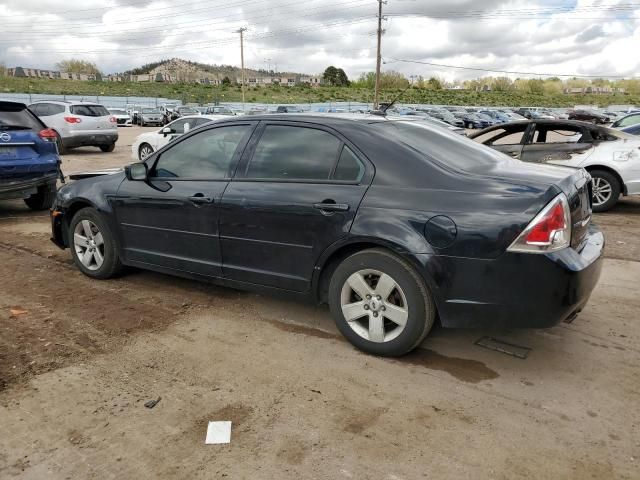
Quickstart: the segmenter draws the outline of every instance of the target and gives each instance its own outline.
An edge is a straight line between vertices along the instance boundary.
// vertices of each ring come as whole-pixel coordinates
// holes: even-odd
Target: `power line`
[[[524,75],[532,76],[549,77],[590,78],[614,78],[621,79],[636,78],[634,77],[630,77],[610,75],[593,75],[571,74],[546,73],[532,72],[514,71],[495,69],[488,69],[484,68],[442,64],[437,63],[420,61],[416,60],[400,59],[387,57],[395,62],[410,63],[425,65],[444,68],[458,69],[494,73],[498,73]]]

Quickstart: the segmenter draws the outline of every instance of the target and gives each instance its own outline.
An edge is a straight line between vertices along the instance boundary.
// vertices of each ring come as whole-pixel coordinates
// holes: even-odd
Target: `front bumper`
[[[494,260],[485,260],[427,255],[418,255],[420,264],[425,268],[425,272],[434,283],[433,288],[441,321],[445,327],[478,327],[495,326],[511,328],[544,328],[552,326],[578,313],[586,304],[600,277],[605,243],[603,233],[592,224],[580,252],[570,248],[548,254],[506,253]]]

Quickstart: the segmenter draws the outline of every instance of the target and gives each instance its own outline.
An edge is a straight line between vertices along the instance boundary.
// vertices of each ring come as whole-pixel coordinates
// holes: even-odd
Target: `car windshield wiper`
[[[30,127],[21,125],[5,124],[0,124],[0,129],[5,130],[29,130],[32,128]]]

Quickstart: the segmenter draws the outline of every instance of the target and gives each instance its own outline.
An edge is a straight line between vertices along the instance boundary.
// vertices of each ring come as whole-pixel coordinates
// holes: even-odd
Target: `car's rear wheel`
[[[100,147],[101,151],[106,152],[113,152],[115,148],[115,143],[111,143],[111,144],[104,145],[100,145]]]
[[[66,154],[68,150],[67,149],[64,145],[62,138],[59,133],[56,132],[56,143],[58,151],[60,155]]]
[[[87,276],[98,279],[105,279],[113,277],[120,272],[122,265],[118,256],[114,237],[107,225],[95,209],[88,207],[78,211],[71,220],[70,229],[70,247],[75,264]]]
[[[617,178],[610,172],[603,170],[593,170],[589,172],[592,177],[592,183],[593,192],[592,196],[593,204],[593,211],[597,213],[607,211],[614,207],[618,201],[622,188]]]
[[[336,269],[332,276],[329,288],[329,305],[334,319],[339,330],[354,346],[369,353],[385,356],[400,356],[414,349],[425,337],[434,323],[435,309],[431,295],[423,281],[408,262],[382,249],[372,249],[359,252],[345,259]]]
[[[56,189],[55,185],[47,185],[38,187],[37,193],[32,195],[24,200],[25,204],[32,210],[46,210],[51,208],[55,199],[56,195]]]
[[[140,145],[139,150],[139,160],[144,161],[149,155],[153,154],[154,151],[152,147],[148,143],[144,143]]]

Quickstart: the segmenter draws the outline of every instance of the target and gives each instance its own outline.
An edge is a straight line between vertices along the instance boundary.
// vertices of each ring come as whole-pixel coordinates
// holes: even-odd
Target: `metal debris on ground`
[[[161,397],[156,398],[158,399],[147,401],[144,405],[145,407],[150,409],[155,407],[160,401],[161,399]]]
[[[205,444],[223,444],[230,443],[231,433],[231,421],[209,421],[206,435]]]
[[[516,345],[505,342],[491,337],[485,336],[476,341],[475,344],[482,347],[510,355],[522,359],[526,359],[531,349],[531,348]]]

